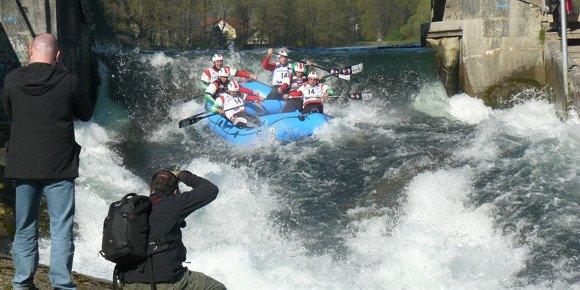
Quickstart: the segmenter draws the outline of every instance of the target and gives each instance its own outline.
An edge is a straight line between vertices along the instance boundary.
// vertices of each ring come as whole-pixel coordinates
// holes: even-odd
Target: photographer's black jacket
[[[182,171],[179,175],[180,181],[192,188],[190,191],[165,196],[154,192],[150,196],[153,203],[150,218],[150,230],[149,241],[155,241],[169,234],[173,236],[177,236],[177,239],[169,244],[169,248],[162,252],[157,253],[151,256],[152,262],[148,260],[124,269],[120,269],[120,279],[124,282],[130,282],[149,283],[151,280],[152,268],[155,283],[166,282],[176,282],[184,270],[182,264],[186,259],[186,249],[181,238],[181,227],[185,226],[184,219],[194,211],[212,202],[217,196],[219,190],[217,186],[205,179],[197,176],[187,171]]]
[[[32,63],[27,66],[13,70],[5,79],[3,102],[6,113],[11,119],[10,145],[7,149],[5,177],[10,178],[33,179],[64,178],[77,178],[78,174],[80,146],[75,140],[73,119],[77,118],[82,121],[89,121],[94,111],[94,104],[82,88],[77,76],[69,72],[62,66],[43,63]]]

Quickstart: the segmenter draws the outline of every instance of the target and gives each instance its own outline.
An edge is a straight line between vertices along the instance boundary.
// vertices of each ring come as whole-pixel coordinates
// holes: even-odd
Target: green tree
[[[216,27],[216,21],[225,20],[236,29],[235,45],[239,48],[245,47],[249,40],[257,36],[259,41],[271,46],[294,46],[303,47],[348,45],[359,40],[372,41],[390,39],[418,39],[419,23],[427,22],[430,14],[430,0],[411,0],[407,1],[391,0],[281,0],[275,1],[265,0],[99,0],[103,8],[105,17],[116,40],[122,43],[143,48],[173,48],[180,49],[203,48],[225,48],[227,44],[223,35]]]
[[[401,38],[406,40],[419,41],[420,39],[420,26],[421,24],[430,22],[431,8],[431,0],[420,0],[417,7],[412,16],[408,18],[407,22],[400,28],[401,34]]]

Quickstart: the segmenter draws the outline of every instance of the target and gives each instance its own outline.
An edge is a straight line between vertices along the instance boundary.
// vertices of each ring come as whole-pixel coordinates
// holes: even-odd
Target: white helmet
[[[230,68],[228,67],[223,67],[219,70],[218,75],[220,77],[229,77],[230,75]]]
[[[282,49],[280,51],[279,49],[278,55],[279,53],[279,57],[284,56],[284,57],[288,57],[288,54],[286,50]]]
[[[212,63],[213,62],[221,60],[223,61],[223,58],[222,54],[218,54],[220,53],[216,54],[213,55],[211,61],[212,59]]]
[[[230,81],[228,84],[227,89],[232,92],[238,92],[240,87],[239,86],[238,82],[236,81]]]
[[[296,65],[295,63],[294,70],[295,72],[299,72],[304,73],[305,70],[304,65],[303,63],[297,63]]]
[[[309,80],[311,78],[318,79],[318,75],[317,75],[316,71],[313,71],[309,73],[308,76]]]

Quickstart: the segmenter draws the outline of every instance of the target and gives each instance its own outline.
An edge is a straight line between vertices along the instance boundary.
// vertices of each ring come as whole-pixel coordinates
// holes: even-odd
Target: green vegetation
[[[229,42],[222,32],[223,28],[215,25],[223,19],[236,30],[236,38],[232,41],[237,48],[258,46],[331,47],[353,45],[360,42],[418,42],[420,35],[419,25],[430,21],[431,5],[430,0],[411,0],[407,1],[391,0],[207,0],[98,0],[98,7],[100,18],[94,32],[101,38],[111,39],[128,46],[138,46],[144,49],[193,49],[197,48],[222,49],[227,47]]]

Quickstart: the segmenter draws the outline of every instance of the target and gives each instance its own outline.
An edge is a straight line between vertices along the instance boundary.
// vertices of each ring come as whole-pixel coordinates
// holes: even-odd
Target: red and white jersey
[[[216,66],[212,66],[204,71],[201,77],[202,82],[209,84],[213,82],[218,79],[218,70],[214,67]],[[233,68],[225,67],[223,68],[229,68],[230,72],[230,76],[235,76],[238,74],[238,70]]]
[[[219,95],[225,92],[227,88],[227,84],[229,83],[222,83],[219,79],[214,81],[208,85],[205,91],[206,94],[208,94],[212,95],[214,99]]]
[[[292,75],[284,79],[283,84],[284,84],[292,90],[295,90],[307,81],[307,78],[304,74],[302,77],[298,77],[294,75]]]
[[[323,104],[323,100],[323,95],[329,88],[327,85],[319,83],[315,86],[311,86],[311,85],[307,83],[300,86],[297,90],[298,93],[303,96],[303,104],[304,106],[308,104],[315,103]]]
[[[285,79],[291,74],[292,68],[290,64],[283,65],[278,62],[277,61],[276,65],[272,71],[272,85],[276,86],[277,85],[282,85]]]
[[[216,104],[220,106],[225,112],[224,113],[227,118],[230,119],[235,115],[241,112],[245,112],[244,99],[245,101],[245,96],[239,93],[234,96],[227,93],[221,93],[216,100]]]

